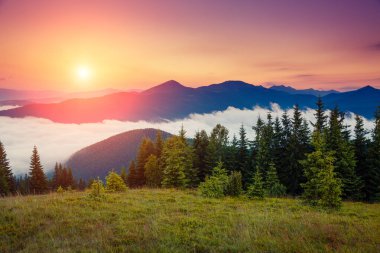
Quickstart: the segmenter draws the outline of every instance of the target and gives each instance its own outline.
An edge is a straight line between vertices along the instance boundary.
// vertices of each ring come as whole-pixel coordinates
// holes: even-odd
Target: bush
[[[241,172],[233,171],[229,177],[228,179],[228,183],[226,193],[226,195],[233,196],[237,196],[241,195],[242,191],[242,176]]]
[[[267,189],[267,195],[269,195],[271,197],[282,197],[286,195],[286,187],[282,184],[278,182],[271,187],[272,188]]]
[[[96,198],[100,198],[104,196],[105,188],[104,190],[103,182],[98,178],[97,180],[93,180],[92,185],[91,183],[90,189],[91,191],[90,196]]]
[[[213,169],[212,176],[206,178],[205,182],[203,182],[200,184],[198,189],[202,196],[206,197],[215,198],[220,198],[224,196],[226,192],[229,180],[226,170],[222,168],[222,163],[220,163]]]
[[[63,194],[64,192],[64,188],[63,190],[62,186],[59,186],[57,190],[58,195],[59,194]]]
[[[106,178],[106,191],[109,192],[122,192],[127,190],[127,185],[126,187],[124,180],[121,178],[122,177],[113,171],[111,171]]]

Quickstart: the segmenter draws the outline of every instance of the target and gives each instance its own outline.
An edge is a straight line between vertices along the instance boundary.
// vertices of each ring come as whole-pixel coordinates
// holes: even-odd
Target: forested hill
[[[66,163],[67,166],[73,169],[73,173],[76,178],[81,178],[87,180],[96,176],[104,178],[108,172],[112,169],[119,172],[121,167],[128,167],[130,162],[135,158],[140,144],[144,137],[154,140],[159,130],[150,128],[148,129],[140,129],[129,131],[116,135],[87,147],[73,154]],[[162,138],[165,139],[172,135],[161,130]]]

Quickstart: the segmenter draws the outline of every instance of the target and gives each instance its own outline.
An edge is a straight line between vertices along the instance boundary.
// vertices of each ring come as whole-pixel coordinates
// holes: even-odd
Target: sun
[[[89,67],[85,66],[79,66],[76,71],[77,76],[79,80],[86,81],[90,79],[91,77],[91,71]]]

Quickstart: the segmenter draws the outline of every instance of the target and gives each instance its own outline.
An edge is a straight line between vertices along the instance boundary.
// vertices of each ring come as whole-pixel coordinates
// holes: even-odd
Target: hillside
[[[122,194],[109,194],[105,200],[97,201],[87,197],[88,193],[83,192],[20,197],[0,198],[0,252],[110,252],[283,252],[379,252],[380,242],[380,204],[344,203],[341,211],[325,212],[301,205],[300,200],[284,199],[268,199],[261,201],[228,198],[220,199],[207,199],[200,197],[194,192],[186,192],[174,190],[130,190]]]
[[[94,98],[66,100],[60,103],[26,105],[22,107],[0,112],[0,116],[21,117],[31,116],[44,118],[63,123],[85,123],[100,122],[106,119],[137,121],[142,120],[155,121],[176,119],[186,117],[193,113],[209,113],[215,111],[222,111],[231,106],[239,109],[252,108],[257,105],[264,107],[269,107],[271,103],[276,103],[285,108],[289,108],[297,103],[302,108],[315,108],[316,96],[307,94],[291,94],[250,84],[240,81],[231,81],[195,88],[186,87],[172,80],[142,92],[121,92]],[[350,111],[371,118],[380,100],[380,90],[371,87],[372,93],[368,94],[360,90],[348,92],[325,95],[327,108],[331,109],[337,105],[344,111]],[[351,99],[354,95],[355,100]]]
[[[137,151],[142,139],[145,137],[155,140],[158,129],[137,129],[135,130],[129,131],[116,135],[75,152],[67,161],[66,165],[72,168],[74,176],[79,179],[80,178],[87,180],[97,176],[104,178],[108,172],[112,169],[119,171],[122,166],[128,167],[130,162],[135,159]],[[170,136],[171,134],[161,131],[164,139]]]

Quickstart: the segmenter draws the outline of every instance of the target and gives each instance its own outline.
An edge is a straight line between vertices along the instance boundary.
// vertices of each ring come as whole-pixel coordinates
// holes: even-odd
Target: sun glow
[[[91,78],[91,74],[92,74],[90,69],[86,66],[79,66],[76,71],[77,76],[79,80],[84,81],[86,81],[90,79]]]

